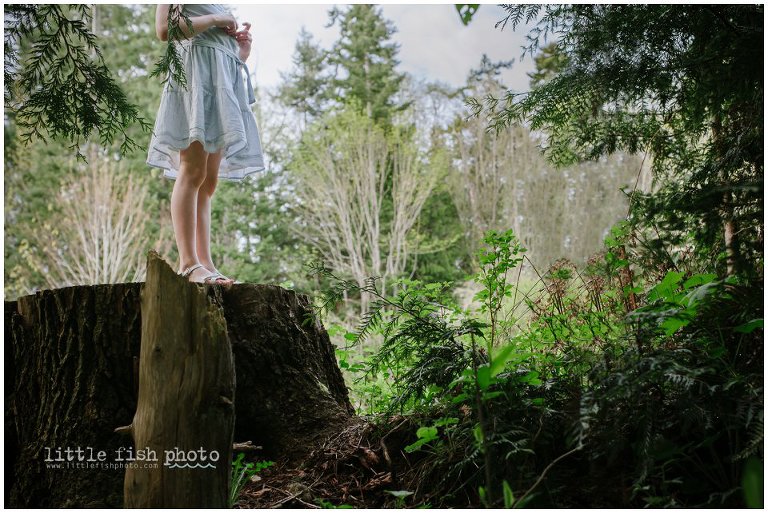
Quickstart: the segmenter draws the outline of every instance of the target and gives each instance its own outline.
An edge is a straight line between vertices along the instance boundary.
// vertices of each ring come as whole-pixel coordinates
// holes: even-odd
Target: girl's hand
[[[230,14],[214,14],[213,17],[213,26],[220,28],[226,31],[229,35],[233,35],[237,28],[237,22],[235,18]]]
[[[242,23],[245,27],[242,31],[237,31],[232,34],[235,38],[240,49],[239,55],[241,60],[243,61],[247,60],[248,56],[250,55],[252,43],[252,36],[249,31],[251,27],[251,24],[247,22]]]

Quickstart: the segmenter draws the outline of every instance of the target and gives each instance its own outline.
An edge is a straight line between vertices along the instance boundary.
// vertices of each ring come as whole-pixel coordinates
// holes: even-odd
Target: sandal
[[[217,271],[214,271],[212,277],[214,277],[217,279],[225,280],[226,281],[230,281],[234,284],[241,284],[242,282],[234,280],[234,279],[228,277]]]
[[[229,281],[229,278],[227,278],[223,275],[219,273],[212,273],[202,279],[202,282],[193,281],[193,283],[202,283],[208,285],[214,284],[218,280]],[[203,265],[198,263],[189,267],[180,273],[179,274],[183,277],[188,279],[191,274],[196,270],[204,267]],[[222,285],[227,285],[223,284],[219,284]]]
[[[203,267],[203,265],[198,263],[189,267],[181,272],[176,274],[178,274],[185,278],[187,278],[196,270],[202,267]]]
[[[202,280],[206,284],[211,284],[211,282],[215,282],[219,280],[226,282],[219,285],[226,286],[230,286],[234,284],[234,280],[232,280],[219,273],[213,273]]]

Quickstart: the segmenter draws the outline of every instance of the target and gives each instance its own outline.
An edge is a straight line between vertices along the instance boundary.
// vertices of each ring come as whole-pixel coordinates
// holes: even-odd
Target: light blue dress
[[[163,91],[148,151],[147,165],[164,169],[164,177],[175,179],[179,171],[179,151],[186,148],[195,140],[202,143],[206,152],[213,153],[222,150],[219,179],[240,180],[250,174],[264,170],[264,161],[258,127],[250,106],[255,100],[247,68],[238,56],[239,48],[235,39],[220,28],[213,27],[188,39],[176,43],[186,76],[186,89],[169,78]],[[227,12],[223,6],[215,4],[185,4],[182,11],[190,17]]]

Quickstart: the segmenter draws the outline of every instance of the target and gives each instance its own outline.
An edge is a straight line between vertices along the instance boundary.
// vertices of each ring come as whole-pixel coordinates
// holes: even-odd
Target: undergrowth
[[[562,260],[538,275],[536,287],[520,288],[520,265],[531,265],[513,232],[488,232],[479,256],[480,269],[474,280],[483,287],[475,297],[476,308],[461,309],[451,295],[452,284],[401,280],[394,295],[382,294],[374,277],[361,285],[338,277],[319,264],[313,269],[331,282],[319,305],[327,311],[350,294],[365,293],[374,299],[355,332],[345,333],[349,346],[338,351],[341,366],[354,380],[357,393],[366,397],[367,413],[385,418],[396,413],[424,418],[404,451],[418,461],[418,474],[409,504],[437,506],[548,507],[734,507],[762,503],[763,383],[762,374],[762,285],[685,269],[645,269],[627,256],[628,226],[620,223],[606,240],[606,249],[581,268]],[[351,358],[374,335],[380,341],[364,359]]]

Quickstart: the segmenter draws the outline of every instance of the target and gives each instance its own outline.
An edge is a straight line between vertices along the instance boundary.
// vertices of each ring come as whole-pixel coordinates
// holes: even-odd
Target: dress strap
[[[252,85],[250,73],[247,64],[243,61],[240,58],[235,52],[220,43],[207,39],[195,38],[188,44],[195,46],[203,46],[215,49],[221,51],[236,61],[244,70],[246,75],[247,83],[248,105],[252,104],[256,102],[254,90]]]

